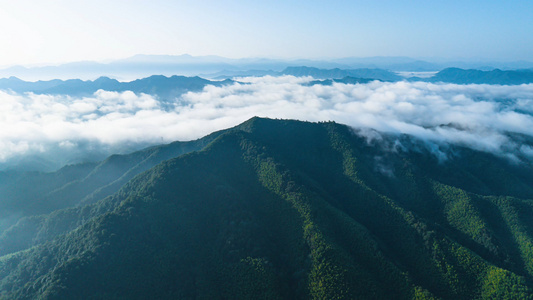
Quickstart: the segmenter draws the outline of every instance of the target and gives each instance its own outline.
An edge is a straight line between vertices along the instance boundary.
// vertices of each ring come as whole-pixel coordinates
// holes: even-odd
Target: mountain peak
[[[5,176],[1,173],[0,195],[16,196],[16,202],[1,201],[3,214],[18,207],[27,216],[0,235],[0,252],[17,254],[0,256],[0,298],[107,298],[111,297],[173,299],[177,297],[295,299],[319,298],[330,299],[410,299],[415,295],[447,299],[505,298],[522,299],[532,296],[533,261],[523,260],[533,240],[527,233],[532,230],[533,209],[529,200],[533,195],[532,168],[528,165],[518,166],[486,153],[459,147],[449,150],[457,155],[442,163],[414,137],[383,134],[381,139],[369,140],[345,125],[254,117],[235,127],[195,141],[153,147],[128,155],[115,155],[100,163],[70,166],[52,174]],[[403,147],[392,150],[399,142]]]

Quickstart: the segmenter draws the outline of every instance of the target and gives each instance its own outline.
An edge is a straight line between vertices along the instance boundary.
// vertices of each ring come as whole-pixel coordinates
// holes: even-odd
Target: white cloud
[[[533,85],[506,86],[492,85],[466,85],[398,82],[394,83],[374,82],[366,84],[349,85],[343,84],[305,86],[300,84],[310,80],[305,78],[283,77],[265,77],[261,78],[241,79],[250,83],[249,85],[234,85],[230,87],[210,87],[199,93],[189,93],[183,96],[184,101],[190,103],[192,111],[198,108],[198,114],[214,111],[222,115],[247,118],[256,115],[277,118],[288,118],[315,121],[332,120],[358,128],[365,127],[387,132],[411,134],[423,139],[441,143],[448,142],[471,147],[478,150],[492,152],[505,156],[514,155],[515,150],[524,154],[528,152],[519,149],[529,149],[510,139],[507,133],[518,133],[533,137],[533,119],[530,105],[533,100]]]
[[[81,156],[87,149],[106,155],[114,151],[125,151],[151,144],[198,138],[214,131],[234,126],[254,116],[319,121],[332,120],[358,128],[370,128],[380,131],[411,134],[426,140],[454,143],[505,155],[521,154],[532,158],[532,148],[515,142],[507,136],[508,132],[533,136],[533,121],[531,105],[533,101],[533,85],[506,86],[484,85],[465,85],[399,82],[393,83],[376,82],[352,85],[334,83],[330,86],[315,85],[311,86],[304,85],[312,78],[280,77],[267,77],[258,78],[240,78],[241,83],[221,87],[207,86],[200,92],[190,92],[177,99],[174,108],[163,107],[153,96],[143,94],[137,95],[129,91],[120,93],[100,90],[90,97],[76,98],[61,96],[10,93],[0,91],[0,163],[8,163],[18,157],[36,153],[57,156],[59,151],[64,161],[77,159],[72,153]]]

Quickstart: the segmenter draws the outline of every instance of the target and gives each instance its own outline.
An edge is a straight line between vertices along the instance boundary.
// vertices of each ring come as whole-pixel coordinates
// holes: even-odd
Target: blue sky
[[[419,58],[436,58],[474,60],[533,60],[533,1],[417,1],[394,1],[390,0],[360,1],[174,1],[155,0],[74,1],[0,0],[0,41],[0,66],[20,64],[24,65],[124,58],[137,54],[202,55],[218,55],[227,57],[320,58],[387,56],[407,56]]]

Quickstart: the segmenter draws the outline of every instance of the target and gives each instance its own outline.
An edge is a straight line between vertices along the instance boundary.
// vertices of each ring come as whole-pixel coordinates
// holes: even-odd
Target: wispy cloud
[[[258,78],[242,78],[240,83],[222,87],[206,86],[202,92],[190,92],[177,99],[174,107],[163,106],[152,96],[127,92],[99,91],[90,97],[78,98],[71,97],[0,92],[0,162],[6,163],[23,155],[40,154],[75,153],[79,156],[88,150],[104,154],[145,145],[198,138],[213,131],[233,126],[253,116],[319,121],[333,120],[357,128],[371,128],[379,131],[410,134],[435,143],[454,143],[505,156],[520,156],[533,157],[533,148],[509,137],[509,133],[533,137],[533,85],[507,86],[479,85],[467,85],[397,82],[393,83],[375,82],[354,85],[340,84],[306,86],[310,78],[282,77],[266,77]],[[66,154],[62,158],[76,159]]]
[[[408,134],[434,142],[458,144],[506,156],[517,154],[531,155],[530,148],[519,143],[510,138],[508,133],[512,133],[533,136],[533,118],[531,114],[533,101],[533,85],[508,86],[488,85],[466,85],[398,82],[394,83],[375,82],[355,85],[335,84],[328,86],[319,85],[309,86],[301,85],[308,79],[289,77],[266,77],[249,79],[250,85],[236,85],[220,88],[208,87],[201,93],[190,93],[184,96],[193,109],[203,107],[199,112],[215,111],[218,116],[231,117],[258,115],[267,117],[288,118],[315,121],[333,120],[357,128],[371,128],[379,131]]]

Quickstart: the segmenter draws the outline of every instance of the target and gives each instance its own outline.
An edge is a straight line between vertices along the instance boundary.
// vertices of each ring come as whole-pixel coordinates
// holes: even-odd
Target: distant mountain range
[[[289,67],[281,72],[284,75],[291,75],[299,77],[302,76],[310,76],[314,78],[321,79],[338,79],[347,77],[362,78],[379,80],[384,81],[397,81],[402,79],[402,77],[392,72],[386,70],[378,69],[351,69],[345,70],[336,68],[328,70],[309,67]]]
[[[308,76],[318,79],[318,81],[312,81],[308,84],[330,84],[334,82],[345,83],[366,83],[373,80],[387,81],[392,82],[404,80],[464,84],[493,84],[512,85],[533,83],[533,70],[526,69],[520,70],[495,70],[487,71],[450,68],[440,71],[429,77],[403,77],[394,72],[381,69],[323,69],[302,66],[298,67],[289,67],[279,72],[270,71],[266,73],[256,72],[248,73],[244,72],[239,74],[235,73],[230,76],[218,76],[219,80],[210,80],[198,77],[172,76],[155,75],[127,82],[123,82],[106,77],[101,77],[95,80],[88,80],[84,81],[79,79],[61,80],[57,79],[46,81],[24,81],[15,77],[5,78],[0,79],[0,90],[9,90],[20,93],[29,92],[40,94],[51,94],[81,96],[91,95],[99,89],[110,91],[130,91],[160,96],[160,100],[171,100],[188,91],[200,91],[207,85],[221,86],[231,84],[235,82],[232,78],[236,76],[281,76],[285,75],[300,76]]]
[[[489,71],[473,70],[465,70],[457,68],[448,68],[437,73],[432,77],[423,79],[411,78],[411,80],[424,80],[432,82],[444,82],[462,84],[493,84],[512,85],[533,83],[533,70],[529,69],[517,70],[503,70],[497,69]]]
[[[533,68],[533,62],[520,61],[512,62],[483,61],[475,62],[432,60],[427,61],[405,57],[382,57],[327,59],[320,60],[300,59],[289,60],[284,59],[249,58],[243,59],[231,59],[217,56],[163,55],[137,55],[126,59],[116,60],[108,63],[86,62],[77,62],[53,66],[26,67],[14,66],[0,70],[0,77],[7,78],[13,76],[26,80],[33,80],[70,79],[75,78],[93,80],[101,76],[105,76],[123,81],[127,81],[150,76],[155,74],[169,76],[175,75],[194,76],[200,76],[206,78],[214,78],[218,76],[231,76],[242,73],[253,74],[267,74],[271,72],[280,72],[288,67],[305,66],[324,69],[383,69],[393,71],[408,71],[413,72],[438,71],[451,67],[467,69],[492,70],[496,68],[504,70]]]
[[[98,90],[102,89],[108,91],[132,91],[136,93],[143,93],[147,94],[158,95],[163,99],[167,99],[175,97],[187,91],[200,91],[207,85],[219,86],[233,83],[233,80],[216,81],[212,81],[197,77],[174,76],[168,77],[160,75],[155,75],[149,77],[128,82],[122,82],[106,77],[101,77],[93,81],[89,80],[83,81],[79,79],[61,80],[57,79],[48,81],[42,81],[32,82],[24,81],[14,77],[0,79],[0,89],[5,90],[11,90],[15,92],[30,92],[38,94],[53,94],[78,96],[91,95]]]
[[[437,72],[433,76],[421,78],[419,77],[403,77],[394,72],[381,69],[322,69],[307,67],[289,67],[282,71],[279,75],[309,76],[319,79],[334,79],[338,80],[344,78],[357,78],[370,80],[391,81],[391,82],[404,80],[415,81],[437,82],[463,84],[491,84],[512,85],[533,83],[533,70],[528,69],[514,70],[503,70],[497,69],[489,71],[473,70],[471,69],[467,70],[456,68],[448,68],[441,71]]]
[[[68,166],[54,173],[0,173],[0,211],[5,221],[0,232],[0,298],[7,299],[310,299],[528,299],[533,296],[533,202],[533,170],[530,164],[516,164],[491,154],[449,145],[450,159],[442,163],[421,141],[411,136],[383,134],[371,142],[346,126],[332,122],[318,123],[254,118],[236,127],[218,132],[196,141],[157,146],[127,155],[115,155],[99,163]],[[391,145],[404,146],[390,152]]]

